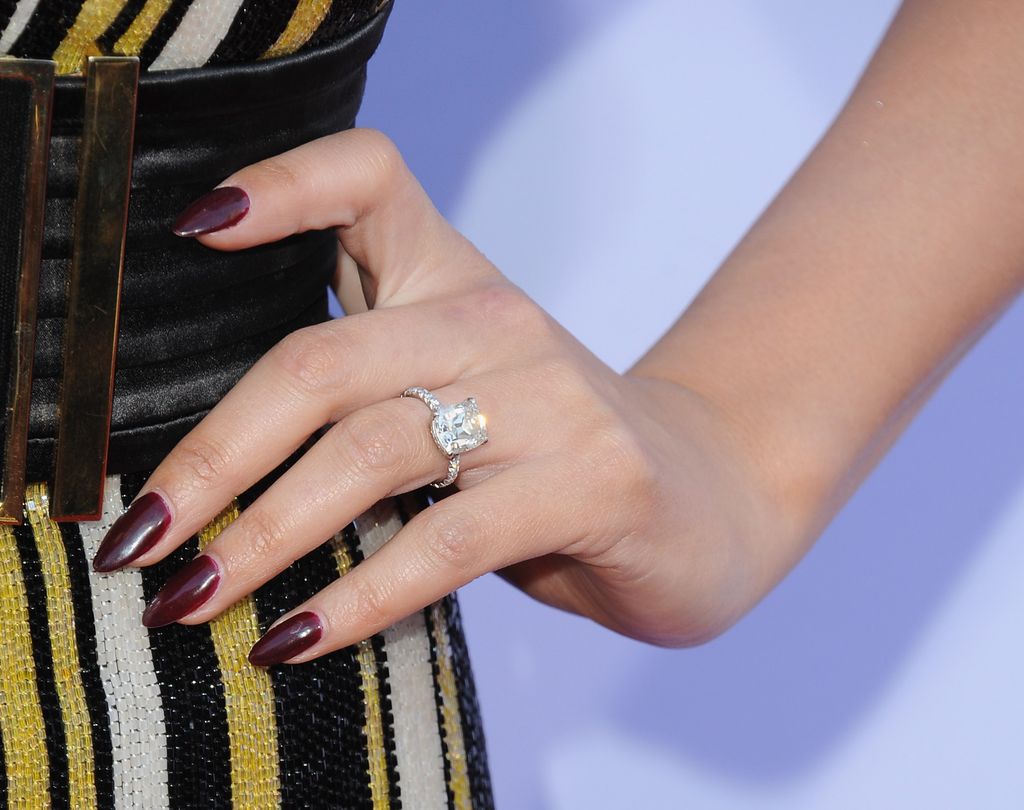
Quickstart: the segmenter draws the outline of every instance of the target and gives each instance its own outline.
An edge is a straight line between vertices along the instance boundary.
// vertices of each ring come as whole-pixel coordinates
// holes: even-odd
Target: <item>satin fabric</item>
[[[367,62],[379,43],[391,4],[346,38],[303,53],[240,65],[143,73],[140,81],[107,474],[150,470],[216,404],[260,356],[290,331],[328,319],[327,286],[335,268],[337,243],[333,232],[310,232],[237,252],[219,252],[170,231],[176,213],[236,170],[319,137],[351,127],[362,98]],[[55,97],[28,448],[28,480],[47,480],[52,472],[68,271],[70,256],[84,83],[81,77],[58,77]]]

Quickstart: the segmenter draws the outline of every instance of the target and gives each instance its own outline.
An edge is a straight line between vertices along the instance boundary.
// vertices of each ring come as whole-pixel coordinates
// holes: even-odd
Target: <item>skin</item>
[[[241,170],[222,183],[246,189],[252,209],[238,225],[199,238],[212,249],[237,250],[311,228],[335,228],[343,251],[335,286],[347,310],[360,310],[362,289],[373,309],[299,330],[270,350],[160,464],[141,492],[161,491],[172,508],[172,525],[160,543],[134,564],[147,566],[161,559],[209,522],[232,498],[272,469],[321,424],[332,426],[304,457],[205,549],[226,572],[218,592],[182,623],[207,622],[333,534],[382,497],[424,485],[444,475],[445,459],[429,438],[424,404],[396,396],[410,384],[431,387],[444,403],[474,395],[488,419],[490,442],[464,455],[460,491],[421,512],[374,555],[285,616],[312,609],[324,620],[324,638],[289,662],[302,662],[366,638],[490,570],[547,604],[588,617],[617,632],[661,646],[686,646],[712,639],[753,607],[797,562],[948,371],[1024,287],[1024,47],[1024,4],[1001,0],[908,0],[848,102],[817,147],[670,331],[625,375],[609,369],[526,296],[441,218],[386,136],[362,129],[327,137]]]

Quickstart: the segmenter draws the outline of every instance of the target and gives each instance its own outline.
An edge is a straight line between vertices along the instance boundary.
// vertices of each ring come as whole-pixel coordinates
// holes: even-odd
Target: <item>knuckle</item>
[[[338,383],[339,364],[336,359],[339,355],[336,337],[330,341],[321,331],[311,327],[304,327],[290,333],[280,340],[271,352],[272,359],[291,382],[302,391],[308,393],[317,393]]]
[[[293,188],[301,184],[303,175],[302,168],[294,156],[276,156],[256,163],[249,167],[249,171],[254,175],[258,183],[269,188]]]
[[[241,531],[241,536],[245,538],[245,554],[255,563],[277,556],[285,544],[288,534],[286,527],[280,520],[264,509],[251,505],[239,518],[238,527]]]
[[[349,577],[345,583],[351,590],[350,602],[352,613],[352,618],[356,626],[362,627],[383,628],[392,624],[393,620],[388,611],[389,594],[385,586],[380,580],[369,577]]]
[[[424,548],[434,569],[454,569],[461,572],[473,571],[480,558],[480,554],[483,518],[479,514],[460,511],[444,510],[428,510],[423,513]]]
[[[552,321],[545,311],[521,290],[509,283],[502,282],[483,286],[472,294],[471,304],[478,318],[487,324],[499,324],[505,328],[514,330],[516,334],[531,337],[544,337],[550,333]]]
[[[416,443],[408,426],[384,413],[369,408],[353,414],[340,423],[341,429],[339,437],[341,451],[347,461],[363,471],[373,474],[386,474],[395,472],[410,463]]]
[[[363,167],[370,179],[375,182],[380,182],[396,177],[404,172],[405,163],[400,151],[394,142],[381,131],[374,129],[362,129],[353,131],[352,137],[357,139],[360,148],[358,153]]]
[[[222,478],[230,468],[233,461],[233,454],[227,446],[201,434],[190,434],[181,440],[175,449],[174,463],[185,471],[187,479],[200,488],[210,488],[220,483]]]

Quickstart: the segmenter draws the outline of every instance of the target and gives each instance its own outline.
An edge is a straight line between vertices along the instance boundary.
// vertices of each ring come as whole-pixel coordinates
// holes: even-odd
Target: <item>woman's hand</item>
[[[324,424],[332,425],[316,443],[158,594],[143,617],[146,625],[207,622],[323,542],[381,499],[444,478],[448,461],[429,435],[430,413],[423,402],[398,396],[409,386],[427,386],[445,404],[474,396],[487,420],[490,441],[463,454],[457,493],[426,508],[372,556],[278,621],[275,627],[302,613],[320,624],[287,648],[290,662],[304,661],[362,640],[492,570],[541,601],[591,618],[620,633],[667,647],[695,643],[717,634],[751,606],[771,584],[760,552],[779,523],[736,434],[708,402],[677,384],[614,373],[509,281],[439,215],[385,136],[357,129],[318,140],[234,173],[213,196],[193,207],[177,228],[220,250],[239,249],[310,229],[335,228],[342,248],[336,287],[349,312],[356,310],[360,285],[373,309],[297,330],[271,349],[166,457],[101,545],[95,564],[100,570],[158,562],[212,520],[237,495],[268,473]]]

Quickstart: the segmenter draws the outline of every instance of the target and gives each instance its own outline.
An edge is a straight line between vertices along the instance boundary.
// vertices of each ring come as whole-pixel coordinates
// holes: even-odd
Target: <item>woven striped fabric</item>
[[[343,35],[367,19],[390,0],[0,0],[0,55],[54,59],[60,74],[80,73],[87,58],[94,55],[140,56],[142,69],[161,70],[198,67],[208,64],[241,63],[298,52]]]
[[[401,808],[420,810],[493,806],[482,729],[455,593],[364,641],[303,664],[254,667],[246,658],[249,648],[276,618],[364,560],[399,530],[406,516],[397,502],[385,501],[209,623],[147,629],[139,621],[144,606],[170,575],[212,540],[260,493],[256,487],[239,496],[199,533],[158,564],[106,574],[93,573],[89,562],[105,532],[140,490],[149,472],[107,476],[102,520],[59,524],[49,519],[46,484],[28,485],[24,526],[0,526],[0,730],[2,734],[0,806],[16,808]]]

